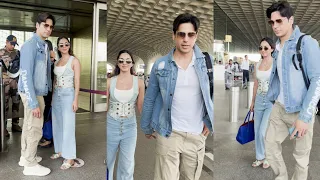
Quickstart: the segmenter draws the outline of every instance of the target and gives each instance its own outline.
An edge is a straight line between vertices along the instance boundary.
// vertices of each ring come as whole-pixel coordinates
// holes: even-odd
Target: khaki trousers
[[[282,156],[282,146],[281,144],[286,138],[289,134],[288,130],[292,125],[298,118],[300,112],[294,113],[286,113],[284,107],[280,103],[276,102],[272,109],[270,117],[269,126],[266,133],[265,143],[266,151],[266,156],[276,176],[275,180],[288,180],[288,175],[285,163]],[[313,134],[314,116],[313,117],[312,122],[309,123],[307,134],[301,138],[293,140],[294,148],[293,155],[296,161],[295,170],[293,175],[292,180],[307,180],[308,175],[309,159],[312,143]]]
[[[203,135],[196,135],[188,133],[182,132],[173,131],[170,137],[168,138],[163,137],[158,134],[156,136],[156,152],[155,171],[154,180],[179,180],[181,170],[181,179],[188,180],[199,180],[202,170],[203,163],[205,152],[205,143],[206,137]]]
[[[35,158],[36,157],[37,149],[38,144],[42,136],[43,118],[44,106],[45,108],[44,100],[42,96],[37,96],[37,100],[39,104],[40,110],[41,118],[35,118],[32,113],[32,109],[29,109],[28,104],[28,102],[25,94],[20,93],[21,98],[24,106],[24,118],[22,131],[21,140],[21,156],[25,158],[26,160],[26,166],[30,167],[38,164]]]

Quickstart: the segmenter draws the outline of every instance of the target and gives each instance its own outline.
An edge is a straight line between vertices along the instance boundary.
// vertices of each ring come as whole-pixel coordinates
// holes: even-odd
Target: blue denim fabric
[[[33,37],[26,41],[21,48],[20,65],[20,76],[18,84],[18,91],[25,94],[27,98],[29,108],[32,109],[39,107],[39,104],[35,96],[43,96],[47,95],[48,91],[51,91],[52,87],[51,72],[51,68],[50,53],[45,41],[40,38],[37,34],[34,34]],[[47,47],[47,53],[45,53],[45,47]]]
[[[256,159],[261,160],[265,159],[265,139],[266,131],[268,126],[269,118],[271,111],[273,105],[265,95],[259,94],[257,92],[254,107],[254,121],[255,139]]]
[[[162,136],[169,137],[172,131],[171,112],[170,110],[172,105],[173,96],[175,89],[178,72],[178,67],[173,59],[173,55],[175,48],[170,53],[162,57],[155,62],[153,66],[150,74],[150,78],[148,86],[144,100],[143,108],[141,120],[141,128],[145,134],[152,134],[154,130]],[[209,129],[212,134],[213,130],[213,121],[214,117],[213,104],[213,100],[210,96],[209,81],[206,64],[205,57],[199,47],[196,44],[194,47],[194,51],[196,58],[194,66],[199,79],[200,85],[201,90],[204,102],[206,111],[203,120],[205,124]]]
[[[117,180],[133,180],[134,168],[135,162],[134,157],[136,145],[137,137],[137,128],[136,117],[134,116],[130,118],[120,118],[118,119],[112,118],[108,113],[107,118],[107,167],[109,171],[109,175],[108,180],[113,180],[113,174],[115,161],[117,153],[119,150],[119,155],[117,171]]]
[[[289,39],[284,43],[282,57],[282,74],[283,78],[282,82],[283,88],[285,112],[292,113],[299,112],[299,119],[307,123],[312,121],[312,117],[316,109],[316,107],[320,97],[320,72],[319,63],[320,51],[318,42],[310,36],[305,36],[302,41],[301,46],[302,62],[305,72],[307,76],[310,81],[310,86],[308,90],[307,90],[299,65],[296,55],[293,64],[292,57],[296,52],[296,48],[297,42],[299,38],[303,33],[301,33],[299,27],[295,26],[293,33]],[[270,87],[267,96],[270,101],[274,102],[278,97],[280,90],[280,83],[277,70],[277,65],[278,51],[276,48],[272,56],[274,59],[272,73],[270,79]],[[294,62],[298,68],[298,70],[295,69]],[[278,39],[277,44],[281,43]]]
[[[74,100],[74,88],[55,88],[54,90],[52,104],[52,122],[53,134],[55,154],[61,152],[63,158],[68,159],[76,159],[76,150],[75,127],[75,112],[73,112],[72,104]]]

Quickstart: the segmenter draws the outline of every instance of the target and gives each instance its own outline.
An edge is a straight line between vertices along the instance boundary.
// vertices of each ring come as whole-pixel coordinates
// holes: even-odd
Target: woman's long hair
[[[270,46],[273,50],[271,53],[272,54],[273,53],[275,49],[275,45],[274,41],[270,38],[269,37],[266,37],[262,38],[259,44],[259,47],[263,41],[266,41]],[[262,59],[263,59],[262,55],[261,58]]]
[[[69,55],[74,56],[71,46],[71,44],[68,38],[63,36],[61,37],[59,37],[57,41],[57,47],[58,57],[61,58],[62,56],[61,52],[59,50],[59,43],[61,39],[66,39],[70,45],[69,46],[69,52],[68,50]]]
[[[114,70],[111,77],[116,76],[120,74],[120,69],[118,65],[118,60],[121,54],[125,53],[129,54],[132,60],[132,64],[134,65],[135,63],[132,55],[130,51],[126,50],[121,50],[118,55],[117,58],[117,62]],[[133,75],[134,75],[134,72],[133,67],[135,66],[132,66],[130,69],[130,74]]]

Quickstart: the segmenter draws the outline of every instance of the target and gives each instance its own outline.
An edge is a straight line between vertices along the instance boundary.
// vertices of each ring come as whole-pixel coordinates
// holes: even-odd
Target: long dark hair
[[[68,50],[69,55],[74,56],[71,46],[71,44],[68,38],[63,36],[61,37],[59,37],[57,41],[57,47],[58,57],[61,58],[62,56],[61,52],[59,50],[59,43],[61,39],[66,39],[70,45],[69,48],[69,52]]]
[[[263,41],[266,41],[270,46],[273,50],[271,53],[272,54],[273,53],[275,49],[275,45],[274,41],[270,38],[269,37],[266,37],[262,38],[259,44],[259,47]],[[263,59],[262,55],[261,58]]]
[[[132,64],[134,65],[135,63],[131,52],[127,50],[121,50],[118,55],[117,57],[117,61],[118,61],[118,60],[121,54],[125,53],[129,54],[132,60]],[[112,78],[114,76],[116,76],[120,74],[120,69],[118,65],[118,62],[116,64],[116,65],[114,70],[112,74]],[[133,75],[134,75],[133,65],[130,69],[130,74]]]

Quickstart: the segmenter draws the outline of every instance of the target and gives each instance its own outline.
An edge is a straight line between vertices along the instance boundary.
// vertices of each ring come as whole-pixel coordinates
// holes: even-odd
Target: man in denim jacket
[[[302,34],[297,26],[293,26],[294,21],[293,10],[289,3],[284,1],[274,2],[266,11],[266,14],[269,19],[269,23],[278,39],[273,56],[274,60],[272,73],[270,79],[270,87],[267,95],[269,99],[275,103],[270,116],[269,126],[266,133],[266,139],[265,143],[266,149],[266,157],[269,161],[277,180],[288,180],[288,173],[282,155],[281,149],[281,144],[289,134],[291,139],[294,139],[294,148],[293,155],[297,163],[295,167],[295,171],[291,180],[306,180],[308,176],[309,157],[312,145],[313,129],[317,102],[319,101],[320,91],[320,73],[319,62],[320,52],[318,42],[310,36],[303,37],[301,45],[302,63],[305,73],[310,82],[309,88],[306,87],[296,54],[297,41]],[[298,71],[295,67],[295,64],[298,68]]]
[[[51,67],[50,54],[47,43],[44,40],[50,36],[55,24],[55,19],[50,13],[40,13],[37,19],[36,28],[36,33],[30,39],[25,42],[21,49],[21,61],[20,65],[21,75],[19,81],[18,88],[24,107],[24,118],[23,129],[21,139],[21,155],[19,165],[24,167],[23,175],[27,175],[44,176],[50,174],[50,169],[42,166],[38,164],[43,158],[36,156],[38,143],[42,136],[43,116],[42,117],[45,106],[43,96],[47,95],[48,91],[51,91],[52,87],[51,76]]]
[[[182,170],[181,176],[191,180],[198,180],[201,174],[205,150],[205,141],[208,134],[213,131],[213,101],[210,97],[209,81],[205,58],[200,49],[195,43],[198,35],[198,30],[200,23],[197,17],[186,13],[178,16],[173,23],[173,39],[175,43],[175,48],[168,54],[162,57],[155,62],[152,68],[148,86],[144,102],[141,123],[141,127],[143,131],[148,139],[156,138],[156,159],[154,180],[178,180],[180,175],[179,168]]]

